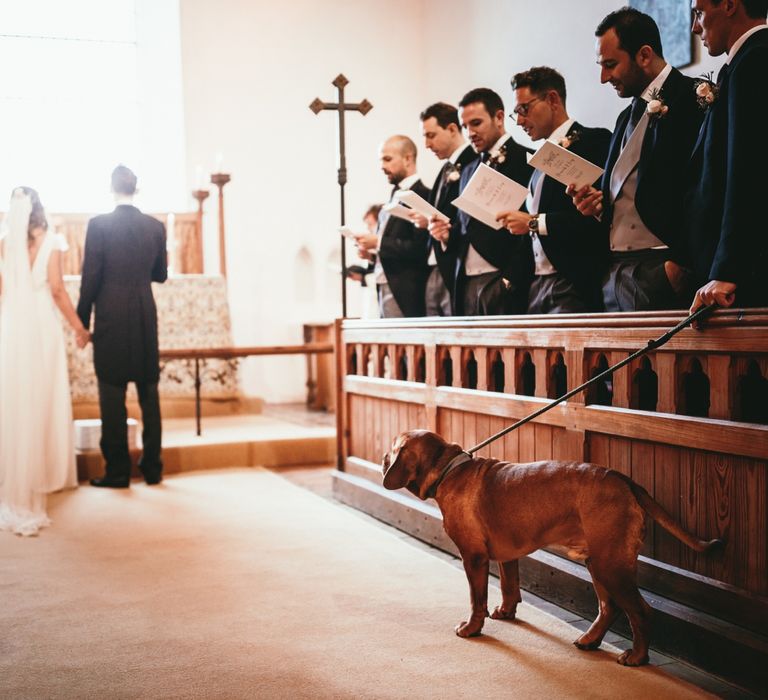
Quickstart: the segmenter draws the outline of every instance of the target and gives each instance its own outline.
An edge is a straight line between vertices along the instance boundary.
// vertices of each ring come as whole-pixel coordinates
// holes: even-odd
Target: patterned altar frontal
[[[165,283],[152,285],[158,312],[159,338],[159,349],[228,347],[232,345],[231,324],[225,279],[221,276],[195,275],[182,275],[169,278]],[[97,383],[93,368],[92,345],[83,350],[77,350],[73,333],[62,319],[65,326],[69,372],[73,402],[84,401],[98,401]],[[236,398],[239,394],[237,360],[208,359],[200,362],[205,398]],[[161,361],[160,393],[163,398],[194,398],[194,362],[190,360]],[[80,276],[65,276],[66,289],[76,307],[79,296]]]

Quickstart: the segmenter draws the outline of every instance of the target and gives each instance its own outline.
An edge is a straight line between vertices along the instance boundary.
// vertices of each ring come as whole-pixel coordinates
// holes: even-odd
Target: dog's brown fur
[[[562,546],[572,558],[585,558],[599,602],[599,614],[589,629],[573,643],[581,649],[597,649],[611,624],[622,610],[628,616],[633,635],[633,648],[622,653],[617,662],[631,667],[647,663],[651,610],[637,588],[637,559],[644,537],[644,513],[648,513],[660,525],[691,548],[703,553],[722,543],[718,540],[700,541],[688,533],[640,486],[619,472],[587,463],[546,461],[527,464],[514,464],[493,459],[475,458],[450,471],[438,485],[434,496],[442,513],[445,530],[460,551],[470,588],[471,615],[454,629],[460,637],[480,635],[487,612],[487,587],[490,560],[498,561],[503,602],[489,616],[495,619],[514,619],[520,596],[517,559],[541,547]],[[426,499],[448,463],[463,450],[432,432],[421,430],[399,434],[383,460],[384,486],[390,490],[404,487],[421,499]]]

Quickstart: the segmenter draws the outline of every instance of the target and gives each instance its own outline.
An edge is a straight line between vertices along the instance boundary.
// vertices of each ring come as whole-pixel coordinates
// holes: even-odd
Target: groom
[[[138,464],[147,484],[158,484],[162,479],[160,406],[158,393],[159,361],[156,308],[151,288],[151,281],[164,282],[167,278],[166,233],[162,223],[142,213],[132,204],[137,178],[129,168],[119,164],[112,173],[111,184],[117,206],[113,213],[92,218],[88,224],[77,313],[85,327],[89,329],[92,306],[95,311],[93,337],[95,370],[98,383],[102,430],[100,445],[106,463],[104,476],[90,481],[93,486],[125,489],[129,486],[131,463],[128,449],[126,397],[127,382],[135,382],[142,414],[143,454]]]

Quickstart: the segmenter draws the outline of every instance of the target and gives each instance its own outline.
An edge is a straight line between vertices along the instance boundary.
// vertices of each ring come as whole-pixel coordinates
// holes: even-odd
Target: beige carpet
[[[129,492],[83,488],[51,499],[53,526],[31,541],[0,532],[0,697],[5,698],[558,698],[695,698],[705,693],[650,666],[639,670],[620,667],[611,651],[581,652],[572,646],[573,628],[525,604],[517,624],[487,620],[483,638],[460,640],[451,630],[467,611],[468,591],[463,572],[340,506],[323,499],[259,468],[171,476],[160,488],[135,484]],[[498,589],[491,588],[491,605],[499,599]]]

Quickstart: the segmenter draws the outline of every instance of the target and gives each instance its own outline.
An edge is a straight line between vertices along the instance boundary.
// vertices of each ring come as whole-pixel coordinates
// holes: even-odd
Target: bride
[[[61,256],[67,245],[63,237],[48,231],[48,224],[37,191],[20,186],[13,191],[0,236],[0,530],[9,530],[19,535],[34,535],[50,522],[46,514],[46,493],[77,486],[71,403],[64,335],[57,307],[75,332],[78,348],[86,346],[91,336],[78,318],[63,284]]]

